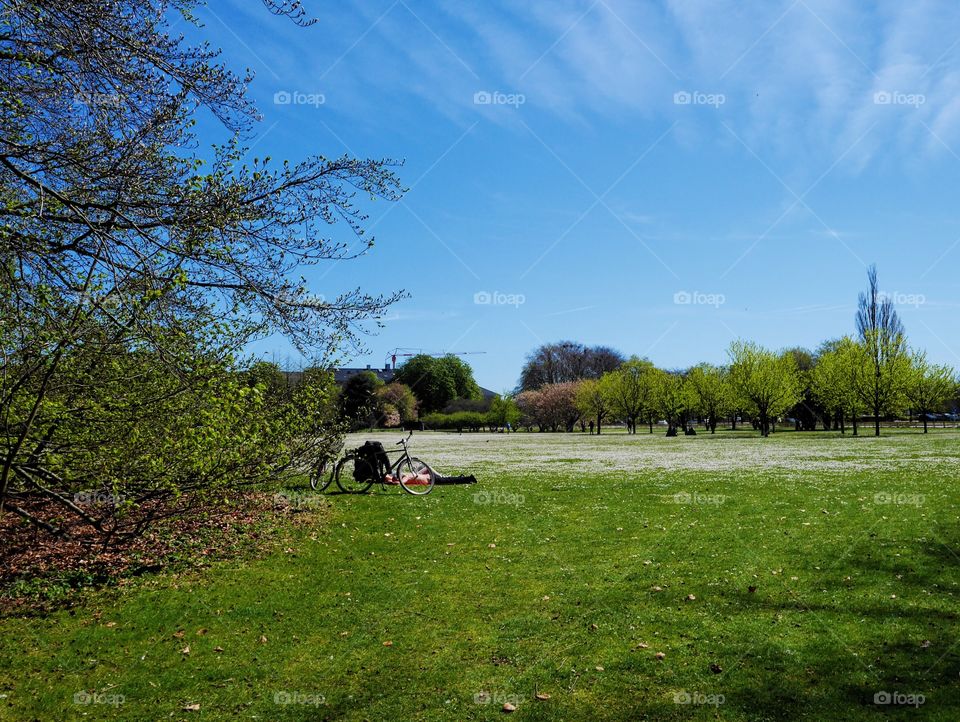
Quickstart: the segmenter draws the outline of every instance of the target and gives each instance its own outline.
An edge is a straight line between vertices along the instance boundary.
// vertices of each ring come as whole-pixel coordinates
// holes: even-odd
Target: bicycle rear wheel
[[[376,470],[366,461],[351,454],[344,457],[337,465],[334,475],[338,487],[345,493],[364,493],[372,486]]]
[[[404,490],[413,495],[426,495],[433,489],[436,478],[435,474],[426,463],[415,457],[410,457],[400,461],[396,468],[395,474]]]

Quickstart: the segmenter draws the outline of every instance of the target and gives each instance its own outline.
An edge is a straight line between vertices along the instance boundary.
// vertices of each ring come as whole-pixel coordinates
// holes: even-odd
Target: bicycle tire
[[[402,488],[407,492],[413,495],[422,496],[430,493],[435,485],[436,475],[425,462],[415,457],[408,457],[397,463],[396,474]]]
[[[351,453],[340,460],[334,474],[337,486],[342,492],[356,494],[363,493],[370,489],[374,482],[371,480],[357,481],[354,477],[353,473],[357,462],[367,463]]]

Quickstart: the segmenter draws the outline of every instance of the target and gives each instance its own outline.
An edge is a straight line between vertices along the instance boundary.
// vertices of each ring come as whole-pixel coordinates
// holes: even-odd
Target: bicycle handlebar
[[[406,443],[411,438],[413,434],[413,430],[411,430],[407,437],[395,443],[395,445],[402,445]]]

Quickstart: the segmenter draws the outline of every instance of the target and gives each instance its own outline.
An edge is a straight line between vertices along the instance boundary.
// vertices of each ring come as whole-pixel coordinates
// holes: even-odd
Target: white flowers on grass
[[[641,433],[633,436],[617,433],[594,436],[578,433],[418,433],[413,437],[413,452],[443,474],[474,473],[483,485],[476,490],[497,488],[497,473],[538,473],[547,483],[553,473],[567,485],[572,478],[589,478],[617,472],[644,473],[655,471],[701,471],[722,474],[767,470],[783,474],[806,472],[853,473],[865,471],[887,472],[922,467],[933,473],[957,475],[960,471],[960,449],[936,448],[920,435],[906,435],[879,439],[795,436],[765,440],[758,437],[719,438],[704,434],[688,438],[664,438],[662,429],[656,427],[653,435]],[[346,447],[359,446],[367,436],[362,433],[347,438]],[[902,490],[884,489],[894,495]]]

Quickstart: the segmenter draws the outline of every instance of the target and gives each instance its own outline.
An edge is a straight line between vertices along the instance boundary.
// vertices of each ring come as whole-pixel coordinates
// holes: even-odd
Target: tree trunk
[[[875,436],[880,436],[880,408],[879,395],[875,393],[874,406],[875,428]]]
[[[924,412],[923,415],[923,430],[924,434],[928,433],[928,421],[926,412]]]
[[[597,435],[600,435],[601,431],[601,425],[602,415],[598,413],[597,416],[597,426],[596,424],[597,431]]]

